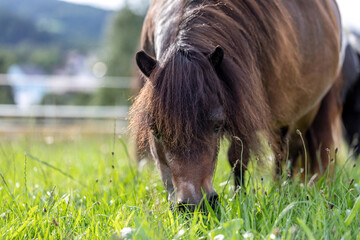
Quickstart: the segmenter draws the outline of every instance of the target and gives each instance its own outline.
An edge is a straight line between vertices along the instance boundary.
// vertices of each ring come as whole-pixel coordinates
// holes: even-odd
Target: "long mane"
[[[293,30],[287,22],[290,17],[275,1],[265,1],[245,0],[243,1],[184,1],[183,8],[179,13],[183,16],[167,16],[179,18],[179,23],[172,41],[161,43],[168,46],[165,52],[155,54],[161,56],[160,63],[153,72],[149,80],[145,84],[130,111],[130,126],[136,135],[139,147],[146,147],[149,136],[149,126],[154,123],[161,131],[162,136],[174,147],[182,151],[184,146],[194,142],[202,144],[206,143],[206,115],[211,109],[211,103],[215,101],[222,103],[226,116],[225,133],[231,136],[238,136],[251,147],[256,148],[257,140],[253,138],[255,132],[261,130],[268,134],[268,139],[273,140],[270,126],[273,122],[268,104],[269,100],[264,88],[264,78],[276,78],[283,70],[277,65],[278,57],[290,59],[286,67],[295,69],[296,63],[295,51],[283,50],[288,45],[296,43],[296,39],[293,35]],[[218,44],[225,50],[225,57],[220,67],[215,73],[206,57]],[[286,31],[278,31],[284,27]],[[289,35],[282,36],[283,32]],[[265,75],[268,71],[273,73]]]

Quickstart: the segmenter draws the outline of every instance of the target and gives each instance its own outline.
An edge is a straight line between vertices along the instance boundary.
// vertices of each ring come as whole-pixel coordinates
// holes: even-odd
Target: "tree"
[[[117,12],[113,19],[110,29],[108,33],[108,38],[107,55],[108,59],[107,63],[108,67],[108,76],[130,76],[133,72],[134,54],[138,47],[141,31],[144,16],[135,14],[129,7],[125,7],[118,12]]]
[[[133,12],[128,5],[116,12],[113,18],[110,27],[108,31],[105,49],[105,62],[108,68],[107,76],[130,76],[134,74],[135,70],[135,63],[134,59],[135,53],[139,46],[140,36],[145,12],[142,16]],[[95,104],[106,105],[114,105],[125,104],[130,95],[129,91],[125,91],[120,89],[110,89],[100,89],[96,95],[94,101]]]

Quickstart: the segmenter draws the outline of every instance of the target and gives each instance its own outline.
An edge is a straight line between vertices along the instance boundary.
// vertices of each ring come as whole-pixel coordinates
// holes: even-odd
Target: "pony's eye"
[[[213,130],[216,134],[220,132],[223,126],[223,122],[221,121],[217,122],[214,126],[214,130]]]

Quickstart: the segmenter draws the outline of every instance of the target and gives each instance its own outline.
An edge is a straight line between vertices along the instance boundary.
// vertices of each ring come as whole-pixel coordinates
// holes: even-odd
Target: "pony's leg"
[[[322,101],[321,105],[315,118],[306,135],[306,138],[308,145],[310,161],[310,172],[313,174],[318,173],[323,174],[327,168],[329,163],[335,156],[335,148],[339,146],[342,136],[341,120],[342,108],[340,97],[341,82],[341,78],[338,79]]]
[[[286,163],[288,155],[289,145],[289,136],[290,138],[289,130],[289,126],[281,127],[277,135],[277,139],[276,144],[278,145],[272,146],[271,147],[273,152],[275,156],[275,177],[280,179],[283,173],[283,168],[282,163]]]
[[[244,174],[247,169],[247,165],[249,161],[249,148],[243,143],[239,140],[237,139],[233,139],[228,151],[228,159],[233,171],[235,182],[235,187],[237,188],[240,186],[244,185]]]

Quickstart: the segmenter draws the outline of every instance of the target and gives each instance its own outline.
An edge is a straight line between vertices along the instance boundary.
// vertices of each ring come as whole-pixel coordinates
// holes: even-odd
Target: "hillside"
[[[56,40],[56,34],[45,31],[38,29],[32,21],[22,17],[10,12],[5,11],[4,9],[0,9],[0,29],[2,29],[2,34],[0,34],[0,43],[9,46],[13,45],[17,45],[25,42],[29,44],[47,44],[52,42]]]
[[[87,6],[73,4],[56,0],[0,0],[0,26],[2,30],[0,37],[0,44],[13,45],[25,42],[37,45],[46,43],[51,44],[60,43],[69,47],[81,46],[87,48],[91,48],[98,45],[102,39],[105,27],[112,12]]]

